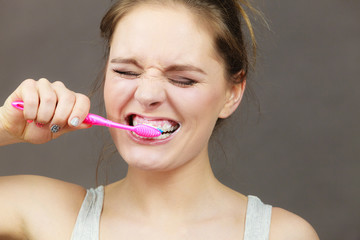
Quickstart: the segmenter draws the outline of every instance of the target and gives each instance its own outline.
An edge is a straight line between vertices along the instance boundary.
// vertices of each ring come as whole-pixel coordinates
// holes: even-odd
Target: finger
[[[16,89],[7,99],[3,107],[0,108],[2,112],[1,117],[1,123],[4,129],[13,136],[17,138],[22,140],[22,136],[27,125],[26,120],[31,120],[36,118],[38,106],[38,94],[36,86],[36,81],[31,79],[27,79],[20,84]],[[13,101],[18,101],[21,100],[24,102],[24,110],[19,110],[13,107],[12,104]]]
[[[76,98],[75,93],[66,88],[64,84],[61,82],[53,82],[52,86],[57,96],[58,101],[57,104],[55,112],[50,124],[50,128],[54,134],[67,125],[68,120],[71,113],[75,104]]]
[[[49,81],[43,78],[38,81],[38,82],[37,86],[39,94],[40,102],[36,119],[36,121],[43,124],[48,124],[46,123],[50,122],[53,117],[55,110],[57,102],[57,96]]]
[[[71,127],[79,127],[81,123],[82,123],[89,112],[90,108],[90,101],[88,97],[82,94],[76,93],[76,101],[71,114],[68,120],[68,125]]]
[[[31,79],[27,79],[21,84],[16,92],[20,92],[15,95],[20,95],[18,100],[23,100],[24,104],[23,114],[25,120],[32,120],[36,119],[39,105],[39,96],[38,91],[36,85],[36,81]]]

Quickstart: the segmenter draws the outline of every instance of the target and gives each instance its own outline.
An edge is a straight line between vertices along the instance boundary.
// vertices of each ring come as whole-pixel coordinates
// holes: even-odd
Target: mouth
[[[143,137],[139,135],[134,132],[132,132],[133,135],[139,138],[153,140],[160,140],[168,138],[172,135],[180,128],[180,124],[177,122],[172,120],[164,119],[148,119],[141,116],[134,114],[130,114],[126,119],[129,125],[134,126],[141,124],[142,124],[154,127],[159,129],[163,132],[160,136],[156,137],[148,138],[150,137]]]

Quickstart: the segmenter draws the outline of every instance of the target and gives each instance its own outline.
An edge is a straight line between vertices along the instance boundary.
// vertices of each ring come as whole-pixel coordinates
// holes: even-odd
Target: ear
[[[246,78],[244,75],[243,71],[242,71],[235,76],[240,80],[242,77],[242,81],[238,83],[232,83],[229,87],[226,94],[226,101],[220,113],[219,114],[219,118],[226,118],[228,117],[236,110],[240,103],[244,94],[246,85]]]

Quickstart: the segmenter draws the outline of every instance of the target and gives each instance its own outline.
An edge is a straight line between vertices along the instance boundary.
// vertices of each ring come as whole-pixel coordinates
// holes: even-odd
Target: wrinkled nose
[[[163,83],[160,79],[148,78],[143,78],[139,79],[137,88],[135,94],[135,98],[141,105],[145,110],[150,110],[155,108],[161,105],[164,101],[166,97],[165,91]]]

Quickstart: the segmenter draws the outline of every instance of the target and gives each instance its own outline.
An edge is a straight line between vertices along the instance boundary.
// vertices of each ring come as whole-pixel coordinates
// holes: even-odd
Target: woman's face
[[[118,150],[129,166],[149,170],[164,171],[174,169],[187,163],[207,158],[207,145],[214,126],[218,117],[228,117],[236,107],[229,103],[234,91],[234,87],[229,87],[225,79],[224,67],[214,50],[211,37],[203,27],[196,23],[195,18],[185,8],[179,7],[175,9],[156,6],[140,6],[128,14],[118,23],[113,36],[106,73],[104,93],[108,118],[117,122],[134,125],[144,123],[155,126],[169,133],[163,134],[160,138],[144,139],[132,132],[116,129],[110,129],[111,135]]]

